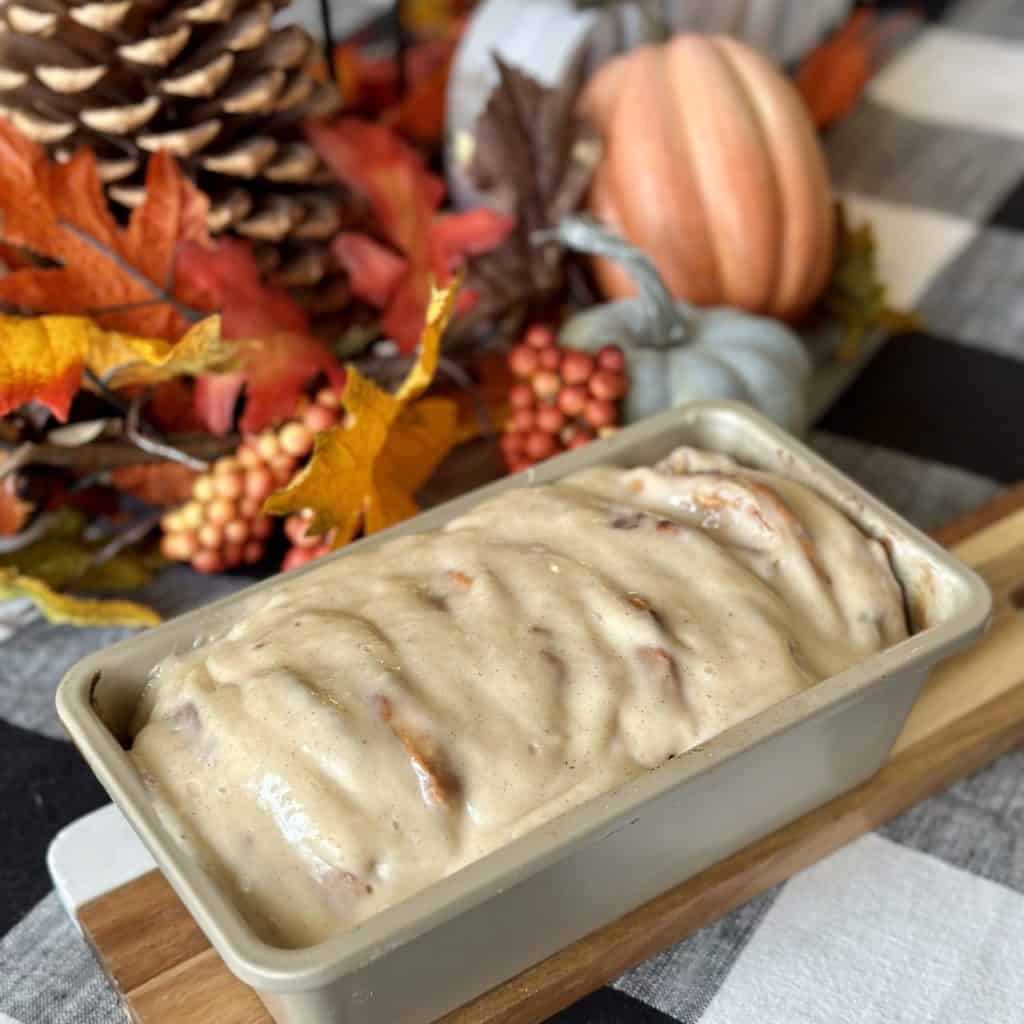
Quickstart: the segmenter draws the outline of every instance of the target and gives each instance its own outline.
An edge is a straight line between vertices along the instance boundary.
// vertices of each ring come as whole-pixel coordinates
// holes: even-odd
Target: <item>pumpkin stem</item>
[[[668,290],[648,255],[603,226],[592,217],[581,215],[571,215],[563,218],[555,229],[532,232],[531,240],[535,244],[556,240],[572,250],[605,257],[624,265],[637,285],[638,298],[651,325],[649,336],[657,347],[672,347],[687,341],[692,334],[694,315],[688,304],[677,301]]]

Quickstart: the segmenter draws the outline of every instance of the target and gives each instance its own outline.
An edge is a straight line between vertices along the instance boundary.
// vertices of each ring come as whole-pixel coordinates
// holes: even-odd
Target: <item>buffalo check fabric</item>
[[[854,216],[872,220],[893,302],[918,310],[928,329],[886,344],[811,433],[812,445],[923,528],[931,528],[985,501],[1003,485],[1024,477],[1024,4],[1019,0],[916,3],[928,19],[888,54],[855,111],[827,133],[826,147],[836,185]],[[971,1022],[994,1024],[1024,1019],[1024,755],[1015,752],[632,970],[553,1019],[559,1024],[668,1024]],[[105,802],[103,793],[61,732],[53,711],[53,692],[62,673],[79,657],[124,635],[119,630],[77,632],[36,622],[0,642],[0,1017],[28,1024],[106,1024],[124,1019],[111,988],[51,891],[44,865],[45,848],[59,827]],[[180,569],[162,575],[146,597],[168,615],[243,586],[244,579],[198,580]]]

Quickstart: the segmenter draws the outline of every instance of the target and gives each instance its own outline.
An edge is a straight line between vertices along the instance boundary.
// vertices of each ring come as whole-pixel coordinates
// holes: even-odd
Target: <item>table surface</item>
[[[1017,0],[964,0],[923,4],[931,20],[892,49],[856,111],[829,132],[826,145],[834,179],[854,214],[872,218],[894,302],[918,310],[929,329],[891,341],[876,355],[859,379],[816,426],[810,440],[821,452],[924,528],[937,526],[1024,475],[1024,174],[1024,7]],[[557,1021],[723,1022],[1019,1020],[1024,997],[1024,754],[1014,754],[731,915],[561,1014]],[[119,1019],[112,995],[55,901],[44,866],[45,848],[59,827],[105,802],[104,795],[61,732],[53,711],[53,691],[64,670],[85,653],[121,637],[120,630],[75,631],[38,622],[0,644],[0,946],[0,1009],[27,1023],[91,1024]],[[174,569],[160,576],[147,596],[168,615],[245,585],[242,577],[208,580]]]

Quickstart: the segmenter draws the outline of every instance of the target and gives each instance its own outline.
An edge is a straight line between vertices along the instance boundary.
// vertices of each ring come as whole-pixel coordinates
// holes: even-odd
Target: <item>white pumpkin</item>
[[[559,343],[593,352],[609,342],[620,345],[626,353],[630,388],[623,405],[623,418],[627,424],[672,406],[700,399],[727,398],[751,403],[785,428],[800,433],[807,426],[807,397],[813,363],[799,337],[779,321],[723,307],[699,309],[670,295],[648,256],[586,217],[566,217],[554,233],[540,233],[542,238],[555,237],[573,250],[604,256],[625,265],[638,285],[638,296],[600,304],[571,317],[560,329]]]

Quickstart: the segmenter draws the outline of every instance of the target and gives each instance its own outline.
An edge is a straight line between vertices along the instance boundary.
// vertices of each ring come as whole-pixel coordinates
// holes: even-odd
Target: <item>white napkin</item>
[[[1008,1024],[1024,1020],[1024,895],[954,867],[871,833],[787,882],[702,1016],[700,1024],[735,1024],[748,1021],[760,1024]]]

